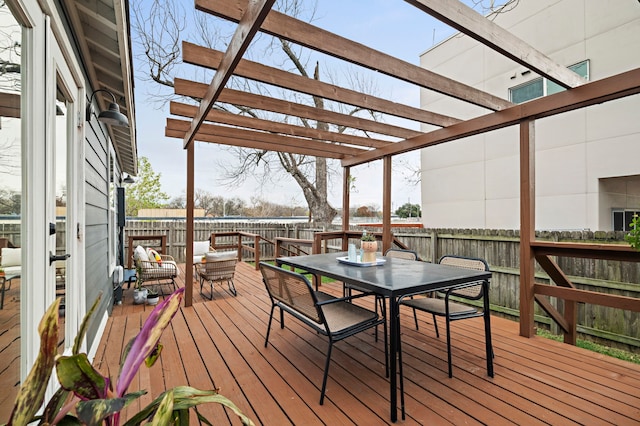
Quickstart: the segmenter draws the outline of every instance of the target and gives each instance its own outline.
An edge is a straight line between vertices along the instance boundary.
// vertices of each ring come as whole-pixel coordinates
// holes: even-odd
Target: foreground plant
[[[163,330],[168,326],[181,304],[185,288],[180,288],[157,306],[148,317],[139,334],[129,342],[122,357],[119,374],[114,392],[110,377],[104,377],[89,362],[86,354],[78,352],[86,333],[89,318],[98,307],[100,296],[96,301],[83,320],[78,334],[75,339],[71,357],[57,355],[59,298],[51,305],[40,322],[38,330],[41,338],[40,351],[33,367],[18,394],[8,425],[24,425],[36,421],[43,425],[77,425],[81,424],[119,426],[121,410],[147,392],[143,390],[127,394],[127,389],[143,363],[151,367],[159,356],[163,346],[158,343]],[[180,386],[164,392],[148,405],[129,419],[124,425],[139,425],[150,421],[155,425],[189,424],[190,409],[207,402],[219,403],[233,410],[240,418],[243,424],[252,425],[252,421],[241,413],[235,404],[215,390],[200,390],[186,386]],[[61,387],[48,402],[42,414],[35,416],[44,401],[45,391],[54,366]],[[201,415],[196,411],[198,419],[206,424],[212,424]]]
[[[635,248],[636,250],[640,250],[640,216],[634,214],[632,221],[629,225],[630,229],[629,233],[623,238],[629,243],[631,247]]]

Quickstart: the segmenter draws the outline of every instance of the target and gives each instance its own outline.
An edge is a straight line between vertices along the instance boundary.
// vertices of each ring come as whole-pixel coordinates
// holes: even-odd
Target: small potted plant
[[[159,294],[155,287],[152,287],[148,289],[146,299],[147,304],[151,305],[155,305],[158,303],[159,299]]]
[[[640,251],[640,216],[634,214],[632,221],[629,225],[630,229],[629,233],[623,238],[627,241],[631,247],[636,249]]]
[[[147,297],[148,289],[142,287],[143,282],[141,277],[142,273],[140,266],[136,266],[136,281],[133,298],[134,298],[134,304],[143,304],[147,302]]]
[[[376,240],[374,235],[368,233],[364,230],[361,239],[361,248],[363,252],[362,257],[362,262],[376,262],[376,253],[378,248],[378,244]]]

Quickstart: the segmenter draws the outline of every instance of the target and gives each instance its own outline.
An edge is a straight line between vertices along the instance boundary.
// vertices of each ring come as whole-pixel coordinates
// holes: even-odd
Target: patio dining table
[[[291,266],[308,272],[316,276],[319,283],[319,276],[329,277],[367,290],[375,294],[389,298],[390,362],[390,415],[392,423],[397,421],[398,354],[400,333],[399,332],[399,300],[412,295],[447,289],[453,286],[491,278],[491,272],[465,269],[425,262],[379,256],[377,264],[370,266],[362,266],[343,262],[346,253],[341,253],[321,254],[302,256],[282,257],[276,259],[277,264]],[[487,357],[487,370],[493,371],[492,357]],[[403,420],[405,412],[403,405],[401,408]]]

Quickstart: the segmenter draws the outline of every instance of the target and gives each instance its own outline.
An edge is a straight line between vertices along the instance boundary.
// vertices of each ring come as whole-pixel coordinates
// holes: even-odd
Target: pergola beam
[[[444,127],[460,122],[461,120],[451,117],[369,95],[285,71],[258,63],[242,59],[235,69],[235,75],[256,81],[326,99],[414,121]],[[222,52],[193,44],[185,41],[182,45],[183,57],[184,62],[215,70],[221,62]]]
[[[511,33],[493,22],[458,0],[404,0],[408,3],[423,11],[499,53],[549,79],[567,89],[579,86],[585,83],[584,79],[574,72],[565,67],[558,64]]]
[[[317,141],[269,133],[203,123],[193,140],[235,146],[239,146],[251,149],[260,149],[283,152],[288,152],[329,158],[342,159],[348,156],[352,156],[362,151],[360,149]],[[172,137],[179,137],[179,133],[187,133],[190,121],[171,119],[167,119],[166,135]]]
[[[387,155],[395,155],[439,144],[514,125],[526,120],[533,120],[543,118],[640,93],[640,67],[614,76],[595,81],[567,91],[561,92],[514,106],[504,110],[474,118],[452,126],[427,133],[375,150],[364,153],[357,157],[342,160],[342,166],[353,166],[380,159]]]
[[[349,115],[278,99],[230,89],[224,89],[219,95],[217,101],[242,106],[314,120],[385,135],[404,139],[416,136],[423,133],[401,127]],[[174,83],[175,94],[197,98],[201,96],[206,84],[175,78]]]
[[[260,30],[270,35],[283,38],[300,45],[405,81],[494,111],[506,108],[513,104],[508,101],[457,81],[443,76],[358,43],[273,10],[265,20]],[[228,0],[224,1],[210,0],[196,0],[196,8],[203,11],[228,20],[237,22],[246,6],[246,2],[241,0]]]
[[[184,138],[184,148],[188,148],[208,112],[216,101],[219,95],[232,75],[236,66],[274,4],[276,0],[257,0],[248,2],[246,10],[242,16],[222,60],[219,68],[212,80],[200,105],[199,112],[192,122],[189,130]]]
[[[235,114],[225,111],[212,109],[207,115],[205,120],[210,122],[281,134],[289,136],[310,138],[328,142],[334,142],[349,145],[360,146],[368,148],[380,148],[393,142],[349,134],[320,130],[313,128],[298,126],[287,123],[275,122],[269,120]],[[198,108],[192,105],[171,101],[170,104],[170,114],[189,118],[193,118],[197,112]]]

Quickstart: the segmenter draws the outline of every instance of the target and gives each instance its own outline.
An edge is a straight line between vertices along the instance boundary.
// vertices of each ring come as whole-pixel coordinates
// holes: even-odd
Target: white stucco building
[[[627,226],[632,213],[640,211],[640,97],[636,95],[615,101],[539,120],[535,124],[536,168],[536,230],[612,230]],[[518,125],[509,128],[423,149],[421,153],[423,224],[431,228],[454,227],[500,229],[519,229],[519,146]],[[636,1],[538,0],[518,2],[514,9],[495,16],[495,22],[558,63],[569,67],[591,82],[635,68],[640,65],[640,3]],[[559,87],[520,65],[494,52],[466,36],[458,34],[428,50],[420,57],[422,67],[517,103],[559,91]],[[421,107],[466,120],[489,112],[423,89]],[[424,131],[433,130],[425,125]]]

